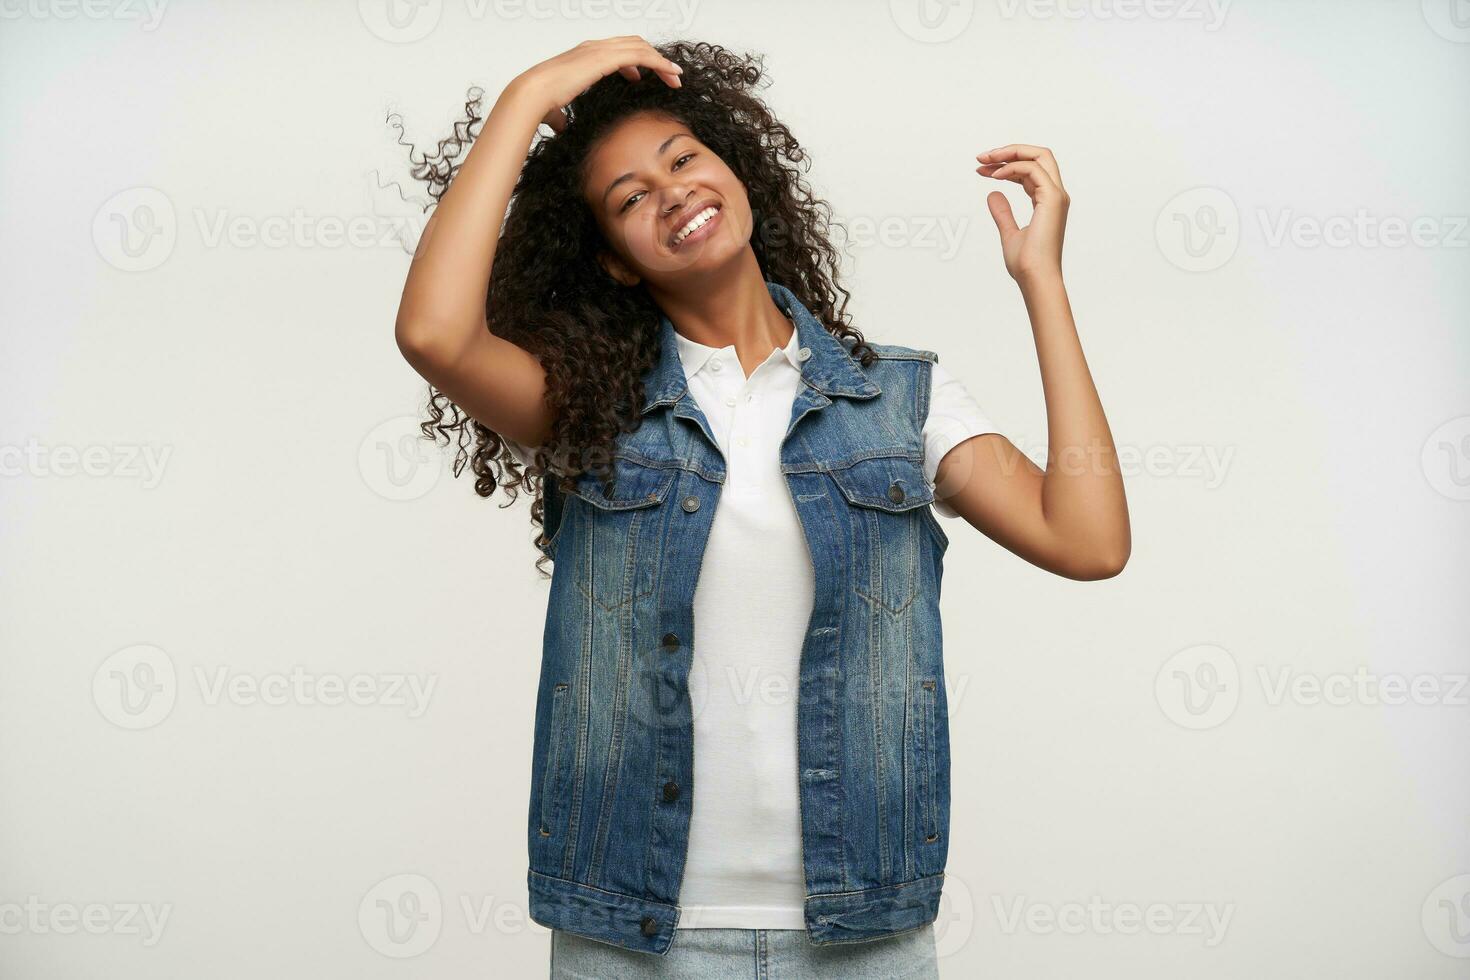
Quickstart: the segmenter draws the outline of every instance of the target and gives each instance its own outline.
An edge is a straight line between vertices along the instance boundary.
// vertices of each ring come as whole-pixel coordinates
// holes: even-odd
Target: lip
[[[715,199],[705,199],[680,212],[672,224],[672,229],[666,242],[671,249],[677,249],[686,243],[704,238],[723,218],[723,205]],[[674,236],[694,216],[709,207],[717,208],[716,214],[700,227],[680,241],[676,242]]]

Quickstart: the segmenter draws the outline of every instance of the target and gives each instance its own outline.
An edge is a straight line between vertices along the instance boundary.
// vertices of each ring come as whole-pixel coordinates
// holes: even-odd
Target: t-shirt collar
[[[722,348],[716,348],[697,342],[675,331],[675,337],[680,357],[687,378],[692,378],[705,367],[711,356],[717,353],[725,353],[730,361],[734,361],[737,355],[733,344]],[[783,357],[796,371],[801,372],[801,361],[798,355],[800,344],[799,332],[792,321],[791,334],[786,344],[780,349]]]

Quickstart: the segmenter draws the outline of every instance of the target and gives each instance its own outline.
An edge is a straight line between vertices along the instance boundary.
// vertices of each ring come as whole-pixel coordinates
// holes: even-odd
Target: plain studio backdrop
[[[942,600],[954,746],[954,838],[937,936],[944,977],[1465,977],[1470,970],[1470,574],[1464,553],[1470,530],[1470,130],[1470,12],[1463,3],[1111,0],[816,3],[572,0],[164,4],[0,1],[0,405],[0,975],[8,979],[544,977],[550,933],[527,918],[525,830],[534,696],[548,586],[536,575],[527,497],[506,510],[451,475],[446,450],[414,439],[426,389],[392,340],[414,210],[392,191],[422,196],[386,118],[394,110],[420,148],[447,134],[473,84],[490,104],[512,76],[584,39],[622,34],[703,39],[767,55],[768,100],[813,156],[808,178],[845,227],[850,311],[870,339],[934,349],[1017,446],[1044,462],[1047,426],[1030,328],[1002,261],[973,155],[1011,141],[1053,147],[1072,200],[1064,264],[1080,335],[1128,473],[1133,558],[1117,579],[1079,584],[1039,571],[953,519]],[[1030,212],[1019,186],[1003,185],[1023,221]]]

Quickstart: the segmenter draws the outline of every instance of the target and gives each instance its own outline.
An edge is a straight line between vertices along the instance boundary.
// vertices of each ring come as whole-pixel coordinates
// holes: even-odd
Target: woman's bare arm
[[[543,121],[560,133],[567,121],[561,107],[600,78],[615,70],[636,81],[642,65],[677,87],[680,68],[638,36],[626,36],[585,42],[520,74],[505,89],[486,118],[465,159],[426,224],[403,291],[395,327],[397,346],[414,369],[469,415],[499,434],[533,447],[548,439],[554,419],[545,401],[545,371],[534,354],[490,332],[486,316],[487,295],[500,228],[536,128]]]
[[[427,222],[408,275],[396,319],[395,336],[399,349],[414,369],[469,415],[498,433],[529,445],[538,445],[549,432],[553,419],[545,402],[545,373],[534,354],[491,333],[486,320],[486,297],[499,230],[526,154],[543,113],[511,85],[495,103],[461,166]]]
[[[989,432],[957,444],[941,459],[936,476],[936,495],[974,527],[1004,547],[1038,567],[1067,578],[1085,581],[1112,577],[1124,569],[1131,550],[1131,533],[1121,473],[1108,423],[1084,356],[1061,279],[1028,281],[1023,292],[1037,346],[1048,418],[1048,456],[1044,471],[1003,435]]]
[[[1081,347],[1061,273],[1061,249],[1068,199],[1053,155],[1046,148],[1017,144],[980,154],[980,174],[1022,183],[1035,206],[1031,223],[1023,229],[1017,225],[1004,195],[994,192],[986,198],[1001,235],[1007,269],[1020,287],[1036,340],[1048,422],[1048,459],[1044,472],[1001,434],[979,435],[957,445],[941,460],[936,475],[936,494],[970,524],[1030,562],[1064,577],[1087,580],[1111,577],[1122,570],[1131,552],[1131,533],[1122,477],[1110,429]]]

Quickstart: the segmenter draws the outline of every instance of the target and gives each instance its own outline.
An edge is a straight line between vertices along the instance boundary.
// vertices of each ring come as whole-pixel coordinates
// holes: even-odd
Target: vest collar
[[[849,352],[849,348],[818,321],[786,286],[771,280],[765,280],[769,294],[784,314],[791,318],[796,327],[798,356],[802,350],[808,352],[806,359],[800,362],[802,379],[809,386],[825,395],[866,398],[880,394],[881,390],[861,369]],[[645,402],[642,408],[644,414],[659,406],[672,404],[680,400],[687,389],[687,377],[680,357],[679,336],[667,314],[660,313],[660,358],[652,369],[643,376]]]

